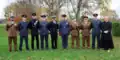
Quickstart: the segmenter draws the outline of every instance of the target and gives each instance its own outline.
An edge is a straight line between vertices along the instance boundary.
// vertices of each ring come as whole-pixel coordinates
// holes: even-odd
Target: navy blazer
[[[26,22],[22,21],[18,23],[18,27],[20,36],[28,36],[28,22]]]
[[[70,31],[70,29],[69,22],[66,20],[62,20],[59,25],[59,31],[61,34],[62,35],[68,35]]]
[[[98,20],[93,19],[92,22],[92,34],[95,35],[100,34],[100,29],[101,31],[100,26],[101,22],[102,21]]]
[[[46,21],[41,21],[39,25],[40,29],[39,27],[40,35],[47,35],[49,31],[48,28],[48,22]]]
[[[56,22],[55,24],[53,21],[48,24],[48,28],[51,34],[57,34],[58,30],[58,23]]]

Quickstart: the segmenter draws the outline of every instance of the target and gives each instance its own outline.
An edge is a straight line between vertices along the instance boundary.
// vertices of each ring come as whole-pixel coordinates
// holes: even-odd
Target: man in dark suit
[[[22,15],[22,17],[21,15],[22,19],[21,23],[20,21],[18,25],[20,37],[20,43],[19,50],[22,51],[22,45],[25,38],[26,49],[29,50],[28,43],[28,22],[26,21],[27,17],[27,15]]]
[[[62,16],[62,18],[63,18],[61,22],[60,20],[59,28],[59,32],[62,38],[62,43],[63,49],[66,49],[68,46],[68,36],[70,32],[70,25],[66,18],[67,17],[64,13]]]
[[[48,24],[48,28],[50,32],[51,36],[52,49],[57,49],[57,45],[58,33],[58,22],[57,24],[56,17],[54,16],[52,16],[52,21]]]
[[[42,20],[39,25],[40,29],[39,28],[40,32],[41,44],[41,48],[43,51],[44,47],[44,40],[45,42],[46,46],[45,44],[47,50],[48,48],[48,32],[49,32],[48,28],[48,24],[47,20],[46,15],[41,15]]]
[[[31,47],[33,51],[34,49],[34,41],[36,37],[36,45],[38,50],[39,48],[39,35],[38,31],[39,27],[39,20],[37,18],[36,13],[32,13],[32,20],[30,21],[28,26],[31,31],[31,38],[32,36],[31,40],[32,38],[31,43]]]
[[[100,27],[101,21],[97,18],[98,14],[93,14],[94,19],[93,17],[92,22],[92,48],[95,49],[95,41],[97,37],[97,47],[99,50],[100,46]]]

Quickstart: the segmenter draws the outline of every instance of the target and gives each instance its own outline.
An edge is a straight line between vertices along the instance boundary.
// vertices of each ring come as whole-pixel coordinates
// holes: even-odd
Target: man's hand
[[[59,32],[59,36],[61,36],[61,32]]]
[[[108,31],[107,29],[106,31],[103,32],[107,34],[108,32]]]
[[[17,26],[16,22],[14,25],[15,26]]]

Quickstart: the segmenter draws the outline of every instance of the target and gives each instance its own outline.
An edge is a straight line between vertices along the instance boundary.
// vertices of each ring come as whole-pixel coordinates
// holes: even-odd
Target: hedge
[[[112,24],[112,32],[114,36],[120,36],[120,23],[118,22],[116,22]]]

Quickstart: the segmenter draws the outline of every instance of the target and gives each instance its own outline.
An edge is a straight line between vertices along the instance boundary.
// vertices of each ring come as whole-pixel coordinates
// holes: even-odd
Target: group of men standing
[[[101,41],[100,36],[101,32],[101,28],[104,28],[102,27],[101,26],[101,21],[97,18],[98,14],[93,14],[94,18],[90,22],[87,16],[83,16],[83,18],[82,22],[77,22],[76,20],[68,21],[67,19],[67,15],[63,14],[62,16],[61,14],[62,19],[58,25],[58,23],[55,16],[52,16],[52,20],[51,22],[47,22],[47,16],[45,15],[41,15],[41,21],[38,20],[36,14],[37,13],[32,13],[32,18],[28,23],[27,20],[27,15],[22,15],[21,18],[22,16],[22,21],[17,24],[14,21],[14,17],[12,16],[6,26],[6,30],[8,31],[8,35],[9,49],[10,53],[12,50],[12,40],[14,43],[14,47],[16,52],[17,50],[17,33],[19,30],[20,40],[19,50],[22,51],[23,40],[24,41],[25,39],[26,49],[26,50],[30,50],[29,47],[28,43],[28,39],[29,29],[31,33],[31,46],[32,50],[36,49],[34,47],[34,41],[36,41],[36,46],[37,50],[39,50],[41,46],[41,50],[46,49],[49,49],[48,43],[50,42],[48,42],[49,38],[48,40],[49,33],[50,31],[51,41],[52,49],[57,49],[57,46],[58,34],[61,36],[62,40],[62,46],[65,50],[68,46],[68,39],[70,33],[71,35],[72,43],[71,47],[74,48],[74,41],[76,41],[76,48],[80,48],[80,29],[82,33],[82,42],[83,48],[86,48],[85,42],[86,43],[87,41],[87,48],[91,48],[90,47],[90,32],[92,28],[92,48],[95,49],[95,40],[97,36],[97,48],[100,49],[101,43],[100,43]],[[112,47],[107,47],[107,49],[112,48],[113,48],[113,45],[112,46]],[[40,35],[40,39],[39,41],[39,37]],[[110,43],[114,44],[112,42]],[[111,31],[110,29],[109,32]],[[107,31],[106,34],[108,33]],[[107,18],[106,20],[108,20]],[[112,38],[110,39],[112,40]],[[44,47],[45,44],[45,48]],[[103,46],[102,48],[104,48]],[[104,41],[104,38],[103,39]]]

